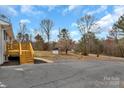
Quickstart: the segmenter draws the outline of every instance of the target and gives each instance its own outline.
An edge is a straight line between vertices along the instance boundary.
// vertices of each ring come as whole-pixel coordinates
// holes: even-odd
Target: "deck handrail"
[[[6,50],[6,52],[5,52],[7,56],[8,52],[8,41],[5,46]]]
[[[32,46],[30,42],[29,44],[32,56],[34,55],[34,51]]]
[[[19,51],[20,55],[22,55],[22,51],[21,44],[19,41]]]
[[[15,42],[11,43],[7,43],[7,55],[10,56],[19,56],[20,58],[20,62],[21,64],[28,63],[33,63],[34,55],[34,53],[32,45],[30,42]]]

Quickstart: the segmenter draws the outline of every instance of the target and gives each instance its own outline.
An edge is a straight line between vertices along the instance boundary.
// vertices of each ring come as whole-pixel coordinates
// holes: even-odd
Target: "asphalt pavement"
[[[104,62],[102,61],[98,62],[92,61],[88,62],[76,62],[76,61],[66,62],[66,59],[65,61],[57,63],[52,63],[34,64],[29,64],[14,66],[2,66],[0,69],[0,87],[3,88],[108,88],[113,88],[124,87],[124,62]]]

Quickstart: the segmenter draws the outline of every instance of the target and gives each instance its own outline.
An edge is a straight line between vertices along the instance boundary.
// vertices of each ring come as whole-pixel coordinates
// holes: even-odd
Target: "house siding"
[[[3,52],[4,52],[3,49],[3,32],[1,28],[1,25],[0,27],[0,64],[2,64],[4,60],[2,59],[4,59]]]
[[[1,26],[0,29],[0,64],[3,64],[6,60],[7,62],[7,58],[5,61],[5,56],[6,46],[6,42],[8,41],[9,43],[10,39],[9,41],[9,36],[7,36],[7,39],[8,40],[5,40],[4,39],[4,30],[6,31],[6,29],[5,29],[1,29]]]

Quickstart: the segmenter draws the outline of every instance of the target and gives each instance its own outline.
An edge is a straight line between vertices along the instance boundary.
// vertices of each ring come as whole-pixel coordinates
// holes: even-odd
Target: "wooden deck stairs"
[[[9,58],[10,56],[13,57],[19,57],[20,61],[20,64],[25,64],[30,63],[28,64],[33,63],[34,63],[34,52],[32,46],[30,42],[20,42],[22,43],[16,42],[12,42],[14,43],[7,43],[6,46],[6,53]]]

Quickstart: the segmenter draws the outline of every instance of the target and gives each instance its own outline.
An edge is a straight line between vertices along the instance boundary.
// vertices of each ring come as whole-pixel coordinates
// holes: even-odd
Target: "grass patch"
[[[71,60],[75,59],[73,60],[79,60],[83,62],[90,61],[115,61],[113,62],[117,61],[115,62],[122,61],[124,62],[124,58],[115,57],[107,56],[100,55],[100,57],[97,57],[96,54],[89,54],[89,56],[84,56],[79,54],[71,53],[73,52],[68,52],[67,56],[64,52],[58,55],[51,54],[53,53],[50,51],[35,51],[34,56],[37,57],[46,59],[54,61],[59,59],[60,60],[66,59],[64,60],[68,59],[69,60],[70,59]]]

